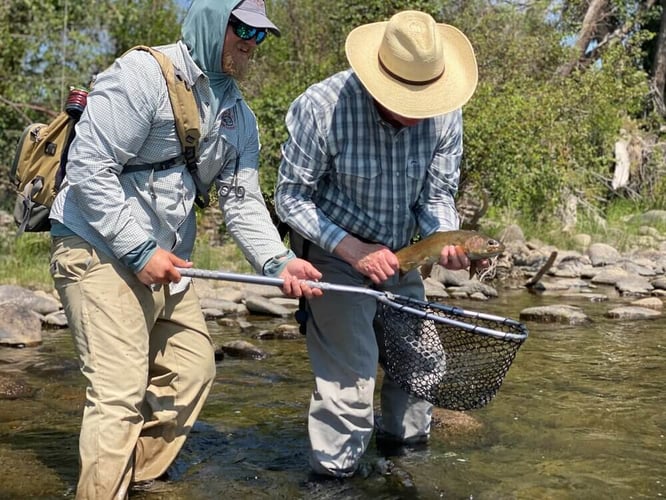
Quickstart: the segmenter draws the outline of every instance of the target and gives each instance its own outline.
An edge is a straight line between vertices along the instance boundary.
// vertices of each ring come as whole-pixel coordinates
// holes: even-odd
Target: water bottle
[[[78,87],[70,87],[68,96],[65,107],[65,111],[75,120],[79,119],[86,105],[88,92],[86,89]]]

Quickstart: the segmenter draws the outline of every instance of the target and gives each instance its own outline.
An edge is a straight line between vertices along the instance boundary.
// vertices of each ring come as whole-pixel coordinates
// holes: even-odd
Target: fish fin
[[[420,274],[422,278],[422,279],[426,279],[431,275],[432,269],[434,265],[434,262],[425,262],[420,268]]]
[[[470,262],[469,271],[469,278],[470,280],[474,278],[474,277],[477,273],[477,261],[474,260]]]

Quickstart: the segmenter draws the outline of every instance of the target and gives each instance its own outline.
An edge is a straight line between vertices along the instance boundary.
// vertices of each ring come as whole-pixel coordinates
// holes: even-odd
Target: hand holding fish
[[[387,247],[379,244],[365,243],[348,234],[338,245],[334,251],[335,254],[350,264],[354,269],[370,279],[374,284],[379,284],[385,281],[396,273],[399,268],[399,263],[395,254]]]
[[[415,243],[396,252],[399,263],[400,272],[405,273],[419,266],[431,265],[436,262],[450,269],[462,269],[470,266],[470,279],[476,273],[477,269],[487,267],[489,263],[489,258],[496,256],[503,252],[505,246],[497,240],[474,231],[462,230],[437,232]]]
[[[451,270],[459,270],[468,268],[470,264],[470,260],[467,256],[463,247],[454,245],[447,245],[441,249],[438,262],[442,266]]]

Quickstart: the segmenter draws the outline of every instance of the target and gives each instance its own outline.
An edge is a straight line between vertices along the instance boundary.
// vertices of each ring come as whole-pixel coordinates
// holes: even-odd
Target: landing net
[[[383,348],[382,365],[386,373],[406,391],[439,407],[454,410],[467,410],[480,408],[488,404],[497,393],[518,351],[528,334],[524,325],[510,319],[438,304],[399,297],[379,302],[376,323],[378,337]]]

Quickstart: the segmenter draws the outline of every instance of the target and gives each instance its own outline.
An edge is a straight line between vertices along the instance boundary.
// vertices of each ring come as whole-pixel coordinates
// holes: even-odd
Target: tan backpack
[[[32,232],[48,231],[50,227],[49,214],[50,208],[64,177],[68,150],[75,133],[74,128],[86,103],[87,91],[73,88],[70,92],[71,99],[66,107],[48,124],[34,123],[26,127],[18,141],[15,155],[10,171],[10,178],[17,188],[17,197],[14,210],[14,218],[18,227],[17,236],[25,231]],[[194,175],[198,185],[196,170],[200,137],[199,113],[192,90],[189,85],[165,54],[147,46],[139,45],[129,50],[141,50],[149,52],[160,64],[167,86],[183,157],[189,171]],[[206,193],[199,192],[199,200],[204,196],[205,202],[198,201],[200,205],[208,204]],[[153,168],[149,165],[145,168]]]

